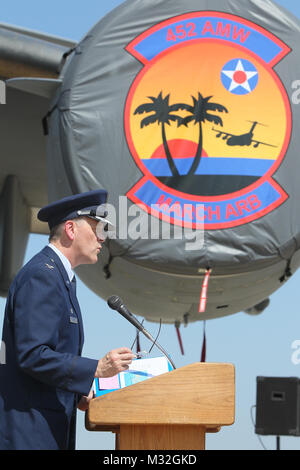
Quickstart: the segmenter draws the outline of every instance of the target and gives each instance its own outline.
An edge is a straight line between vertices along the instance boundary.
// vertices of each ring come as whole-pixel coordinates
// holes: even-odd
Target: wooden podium
[[[116,449],[123,450],[135,449],[158,450],[190,450],[205,449],[205,432],[218,432],[221,426],[234,424],[235,402],[235,376],[233,364],[215,363],[194,363],[136,384],[93,399],[86,414],[85,428],[90,431],[111,431],[116,433]]]

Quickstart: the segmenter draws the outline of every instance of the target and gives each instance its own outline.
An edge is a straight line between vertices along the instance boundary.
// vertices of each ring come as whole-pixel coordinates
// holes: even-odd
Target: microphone
[[[134,326],[140,331],[143,332],[144,329],[142,325],[127,308],[124,304],[122,300],[119,296],[114,295],[108,298],[107,302],[108,304],[111,309],[116,310]]]
[[[162,347],[156,342],[152,336],[128,309],[125,305],[120,297],[116,295],[113,295],[108,298],[107,303],[110,308],[117,311],[134,326],[146,336],[153,344],[157,346],[170,362],[174,369],[176,369],[175,365],[170,357]]]

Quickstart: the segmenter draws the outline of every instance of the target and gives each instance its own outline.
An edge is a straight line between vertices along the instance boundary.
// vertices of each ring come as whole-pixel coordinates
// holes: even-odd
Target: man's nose
[[[103,233],[103,231],[101,230],[97,230],[96,233],[96,237],[98,242],[103,242],[105,239]]]

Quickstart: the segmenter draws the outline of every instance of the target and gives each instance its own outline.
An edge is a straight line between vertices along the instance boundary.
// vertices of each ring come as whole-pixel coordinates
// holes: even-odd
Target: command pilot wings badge
[[[289,197],[273,176],[284,158],[291,137],[291,111],[288,96],[274,66],[290,52],[290,48],[270,32],[248,20],[226,13],[203,11],[181,15],[157,24],[134,39],[125,49],[144,65],[131,85],[126,102],[124,116],[126,138],[131,154],[144,176],[127,192],[127,197],[153,215],[174,224],[195,228],[216,229],[228,228],[244,224],[264,216],[282,204]]]

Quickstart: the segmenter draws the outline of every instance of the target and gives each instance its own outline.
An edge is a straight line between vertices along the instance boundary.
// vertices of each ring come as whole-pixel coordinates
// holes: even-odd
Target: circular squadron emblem
[[[216,229],[232,227],[253,221],[272,211],[289,197],[272,177],[284,157],[289,143],[291,130],[291,113],[289,101],[283,85],[273,67],[289,53],[290,49],[283,42],[266,30],[242,18],[220,12],[196,12],[172,18],[156,25],[136,38],[125,49],[142,63],[143,67],[133,82],[127,97],[124,116],[126,137],[131,154],[144,176],[127,192],[127,197],[134,202],[142,205],[151,214],[174,223],[194,228]]]

